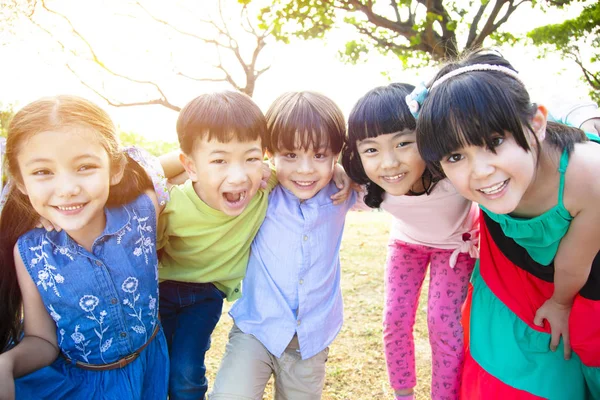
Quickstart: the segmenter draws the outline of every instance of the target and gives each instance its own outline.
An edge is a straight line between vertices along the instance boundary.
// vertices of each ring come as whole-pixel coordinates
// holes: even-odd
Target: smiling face
[[[415,132],[411,130],[405,130],[399,132],[379,135],[379,136],[362,140],[357,143],[357,147],[364,170],[368,178],[382,188],[389,194],[397,196],[406,194],[411,190],[419,193],[423,190],[421,179],[425,170],[426,163],[421,159],[417,148]]]
[[[334,166],[338,157],[330,149],[324,148],[316,151],[311,147],[306,150],[302,149],[288,150],[283,149],[276,152],[270,157],[271,161],[276,167],[277,178],[280,184],[291,192],[302,201],[313,197],[332,180]]]
[[[443,158],[440,163],[446,175],[461,195],[466,198],[480,204],[491,211],[498,214],[508,214],[515,210],[532,185],[535,177],[536,165],[536,159],[534,151],[528,151],[519,146],[511,134],[507,134],[503,137],[497,134],[492,141],[493,149],[477,146],[467,146]]]
[[[60,130],[37,133],[24,141],[18,153],[17,159],[22,181],[19,185],[20,190],[28,196],[33,207],[38,214],[64,230],[75,240],[81,244],[99,236],[105,227],[104,207],[108,198],[110,185],[118,183],[121,174],[111,174],[109,155],[100,142],[96,133],[87,127],[69,127]]]
[[[233,139],[225,143],[220,142],[215,139],[207,140],[208,134],[203,138],[197,139],[193,147],[192,154],[186,155],[182,153],[181,160],[192,181],[196,194],[210,207],[231,216],[236,216],[242,213],[259,188],[262,177],[263,153],[260,139],[243,142]]]

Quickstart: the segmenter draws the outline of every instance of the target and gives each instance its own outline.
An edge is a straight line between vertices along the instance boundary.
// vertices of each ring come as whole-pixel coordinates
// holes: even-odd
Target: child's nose
[[[70,197],[75,196],[81,193],[81,188],[79,184],[75,179],[67,177],[60,180],[58,184],[57,194],[62,197]]]
[[[398,159],[394,153],[392,152],[388,152],[386,153],[385,153],[383,158],[382,165],[383,168],[393,168],[397,167],[400,163]]]
[[[234,184],[240,184],[246,182],[248,179],[248,175],[246,170],[241,166],[232,166],[229,171],[228,178],[229,183]]]
[[[300,161],[299,169],[298,167],[299,172],[308,173],[310,173],[314,171],[314,166],[312,160],[307,159]]]

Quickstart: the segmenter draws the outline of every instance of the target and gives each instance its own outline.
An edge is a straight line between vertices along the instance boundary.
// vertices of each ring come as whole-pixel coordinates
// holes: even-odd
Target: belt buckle
[[[139,355],[139,353],[135,352],[126,356],[118,361],[119,368],[122,368],[130,363],[136,359]]]

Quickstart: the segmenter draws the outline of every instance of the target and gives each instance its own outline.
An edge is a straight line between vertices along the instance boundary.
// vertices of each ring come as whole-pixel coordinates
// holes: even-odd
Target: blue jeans
[[[159,285],[160,295],[160,305],[159,309],[162,323],[168,346],[170,359],[169,396],[170,400],[204,399],[208,386],[208,382],[206,378],[205,354],[210,347],[210,336],[220,318],[225,294],[210,283],[193,283],[170,281],[164,281]]]

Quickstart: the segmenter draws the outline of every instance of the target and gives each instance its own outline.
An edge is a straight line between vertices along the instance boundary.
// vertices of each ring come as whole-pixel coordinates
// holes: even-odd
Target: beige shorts
[[[252,335],[244,333],[234,324],[229,334],[229,340],[209,398],[211,400],[262,400],[265,388],[272,374],[275,378],[275,400],[312,400],[321,398],[325,376],[325,367],[329,349],[327,348],[316,355],[306,360],[301,358],[297,336],[294,337],[280,358],[274,356]]]

